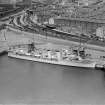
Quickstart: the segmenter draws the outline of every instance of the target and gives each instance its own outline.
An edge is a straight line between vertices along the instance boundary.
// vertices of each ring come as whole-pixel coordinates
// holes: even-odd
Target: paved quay
[[[33,39],[33,37],[35,41],[39,41],[39,40],[43,42],[47,42],[45,43],[49,42],[58,44],[62,44],[66,46],[74,45],[79,46],[80,44],[80,42],[72,41],[73,40],[68,40],[60,39],[55,37],[51,37],[43,35],[33,33],[21,31],[16,29],[11,28],[11,30],[15,30],[13,31],[23,34],[25,37]],[[81,43],[81,46],[86,46],[86,48],[92,49],[96,50],[105,51],[105,47],[101,46],[103,47],[92,44],[86,43]]]

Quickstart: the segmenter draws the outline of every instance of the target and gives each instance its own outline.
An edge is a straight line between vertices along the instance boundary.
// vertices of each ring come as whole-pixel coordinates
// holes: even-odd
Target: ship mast
[[[30,54],[33,50],[34,52],[35,47],[34,42],[34,33],[31,41],[31,44],[28,45],[28,51]]]
[[[82,39],[82,34],[80,34],[80,39],[79,43],[80,43],[77,51],[77,55],[81,57],[85,57],[85,46],[82,46],[81,44],[82,42],[81,37]],[[82,49],[81,50],[81,48],[82,48]]]
[[[80,35],[79,46],[77,52],[78,57],[80,55],[79,51],[80,53],[81,45],[81,33]]]

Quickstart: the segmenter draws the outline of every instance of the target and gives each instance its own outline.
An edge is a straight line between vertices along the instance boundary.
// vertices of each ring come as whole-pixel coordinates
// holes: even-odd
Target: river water
[[[16,103],[20,104],[24,103],[25,104],[97,104],[97,105],[101,104],[105,104],[105,76],[104,72],[100,71],[85,69],[80,69],[71,67],[56,65],[47,64],[30,61],[23,60],[12,58],[10,58],[6,55],[0,57],[0,103],[5,104],[16,104]]]

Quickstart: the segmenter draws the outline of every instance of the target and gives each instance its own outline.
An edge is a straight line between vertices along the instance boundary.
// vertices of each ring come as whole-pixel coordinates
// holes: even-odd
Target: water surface
[[[6,54],[5,56],[0,56],[0,103],[9,104],[17,103],[36,104],[97,104],[97,105],[101,104],[105,104],[105,76],[103,72],[101,71],[92,70],[86,69],[81,69],[71,67],[56,65],[47,64],[30,61],[23,60],[11,58],[8,58]]]

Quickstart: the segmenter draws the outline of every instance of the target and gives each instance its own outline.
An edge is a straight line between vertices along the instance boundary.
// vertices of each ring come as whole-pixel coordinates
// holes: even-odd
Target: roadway
[[[22,5],[23,6],[19,6],[15,8],[5,11],[4,10],[1,14],[0,12],[0,21],[4,21],[9,19],[9,17],[14,16],[14,15],[19,13],[20,12],[29,8],[29,7]]]

